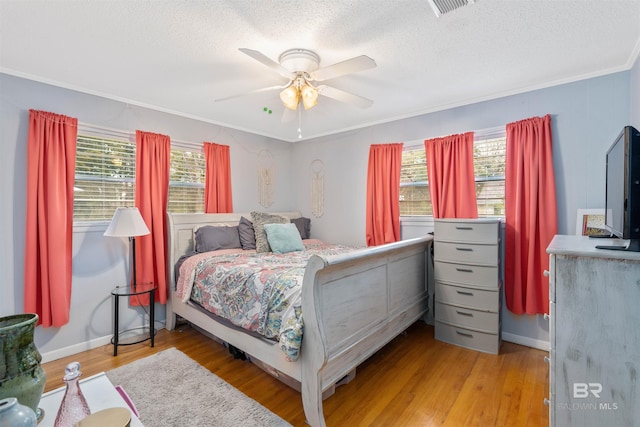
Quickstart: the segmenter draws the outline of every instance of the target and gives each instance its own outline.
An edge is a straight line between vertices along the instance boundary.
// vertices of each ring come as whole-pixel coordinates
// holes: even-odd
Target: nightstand
[[[155,319],[155,306],[154,293],[157,287],[152,283],[147,283],[134,286],[118,286],[110,293],[114,298],[114,330],[111,342],[114,347],[114,356],[117,356],[117,352],[118,346],[131,345],[140,343],[149,340],[151,341],[151,347],[154,347],[154,339],[156,332],[154,325]],[[123,331],[119,331],[119,306],[121,297],[141,296],[149,294],[149,326],[131,329]],[[143,329],[144,333],[139,333],[132,335],[129,333]],[[126,334],[127,336],[121,339],[120,334]],[[149,332],[144,332],[147,328]]]

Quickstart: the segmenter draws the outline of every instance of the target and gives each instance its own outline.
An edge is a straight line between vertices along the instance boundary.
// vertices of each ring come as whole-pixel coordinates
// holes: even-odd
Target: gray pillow
[[[271,251],[264,228],[264,224],[278,224],[291,223],[288,218],[277,215],[261,212],[257,212],[251,212],[252,222],[255,233],[256,248],[256,252],[261,253]]]
[[[242,216],[239,222],[238,228],[239,232],[239,237],[241,245],[244,250],[256,249],[255,230],[254,232],[253,224],[246,217]]]
[[[223,249],[232,249],[241,248],[238,229],[238,226],[202,226],[195,233],[195,248],[196,252],[205,252]]]
[[[290,221],[295,224],[300,234],[302,239],[309,239],[310,237],[310,218],[302,217],[298,218],[294,218]]]

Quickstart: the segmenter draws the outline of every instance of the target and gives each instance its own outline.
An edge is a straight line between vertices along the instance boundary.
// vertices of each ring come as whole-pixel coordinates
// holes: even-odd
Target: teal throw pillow
[[[284,224],[265,224],[264,227],[269,245],[273,253],[281,254],[296,251],[301,251],[305,250],[299,231],[295,224],[291,223]]]

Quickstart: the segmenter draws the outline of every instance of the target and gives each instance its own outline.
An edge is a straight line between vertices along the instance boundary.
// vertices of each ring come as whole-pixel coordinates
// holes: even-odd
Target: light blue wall
[[[312,220],[312,231],[340,242],[365,245],[365,202],[368,149],[371,144],[416,141],[421,143],[424,139],[475,130],[488,129],[533,116],[552,115],[552,125],[559,228],[559,234],[574,234],[577,208],[603,208],[605,189],[605,152],[622,127],[628,123],[630,107],[630,72],[623,72],[452,109],[296,144],[293,149],[293,175],[297,177],[294,189],[297,198],[294,202],[304,214],[310,215],[311,162],[319,158],[325,165],[325,215]],[[526,337],[519,342],[529,345],[545,348],[548,337],[548,322],[540,316],[514,316],[503,307],[503,331],[505,338]],[[410,237],[431,231],[432,223],[413,220],[403,223],[403,237]]]
[[[170,135],[172,139],[197,143],[207,141],[230,145],[234,207],[236,211],[244,212],[265,209],[258,204],[257,180],[257,157],[260,150],[268,149],[273,156],[275,176],[275,189],[274,202],[270,209],[283,211],[292,209],[290,158],[290,143],[274,141],[267,138],[153,110],[133,106],[103,98],[7,75],[0,73],[0,138],[2,149],[0,160],[0,184],[2,188],[0,218],[0,270],[3,274],[3,282],[0,286],[0,316],[21,312],[23,308],[24,237],[26,201],[26,149],[29,109],[45,110],[78,118],[79,122],[115,129],[133,132],[137,129]],[[126,281],[128,268],[128,244],[125,240],[103,236],[107,223],[87,227],[75,226],[73,236],[73,267],[71,312],[69,324],[59,328],[36,328],[36,344],[44,357],[57,357],[64,353],[81,351],[92,346],[106,344],[112,332],[112,302],[110,298],[110,289]],[[122,313],[121,321],[123,328],[139,326],[140,318],[135,309],[126,308]],[[158,304],[157,317],[160,321],[165,319],[164,306]]]
[[[630,124],[634,126],[635,128],[640,130],[640,54],[636,59],[633,67],[630,73],[631,73],[630,91],[631,97]]]
[[[0,269],[3,273],[4,284],[0,286],[0,316],[22,311],[22,296],[24,239],[26,146],[28,109],[39,109],[77,117],[80,122],[129,131],[137,129],[168,134],[174,139],[193,142],[210,141],[229,145],[231,149],[234,207],[237,212],[263,208],[257,203],[257,153],[268,148],[274,156],[276,176],[275,201],[270,210],[299,209],[312,219],[312,234],[327,241],[363,245],[364,241],[366,171],[369,145],[375,143],[420,141],[426,138],[495,127],[532,116],[551,114],[553,118],[554,160],[556,176],[560,233],[574,233],[576,209],[602,207],[604,203],[604,155],[613,138],[628,121],[631,113],[637,119],[640,109],[638,62],[631,72],[624,72],[388,123],[305,142],[290,144],[194,120],[6,75],[0,73],[0,138],[3,155],[0,159],[0,177],[2,209],[0,215]],[[73,285],[71,322],[62,328],[36,329],[36,344],[46,357],[52,358],[106,343],[111,334],[112,308],[109,291],[127,277],[127,242],[102,236],[107,224],[74,229]],[[525,338],[524,344],[537,345],[548,340],[547,324],[538,316],[513,316],[505,312],[503,327],[504,333]],[[324,214],[318,219],[311,214],[311,162],[317,159],[325,164]],[[416,222],[410,229],[406,223],[403,232],[405,237],[430,231],[428,223]],[[135,326],[139,316],[131,309],[125,312],[125,323]],[[164,308],[159,306],[158,318],[164,319]],[[633,98],[629,94],[632,87],[636,89]]]

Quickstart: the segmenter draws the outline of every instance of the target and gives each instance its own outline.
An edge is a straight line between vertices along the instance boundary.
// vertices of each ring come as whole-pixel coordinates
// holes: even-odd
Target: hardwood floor
[[[548,407],[543,405],[543,399],[548,393],[548,364],[543,361],[546,352],[504,342],[498,356],[471,351],[434,340],[433,327],[417,322],[360,366],[353,381],[336,389],[336,393],[323,402],[327,426],[548,426]],[[118,348],[118,357],[112,357],[112,345],[106,346],[44,364],[47,375],[46,391],[63,385],[64,366],[71,361],[80,361],[84,377],[106,371],[171,347],[175,347],[241,391],[295,426],[306,426],[299,393],[282,383],[251,363],[233,358],[223,346],[187,325],[173,331],[159,330],[153,349],[147,343]]]

